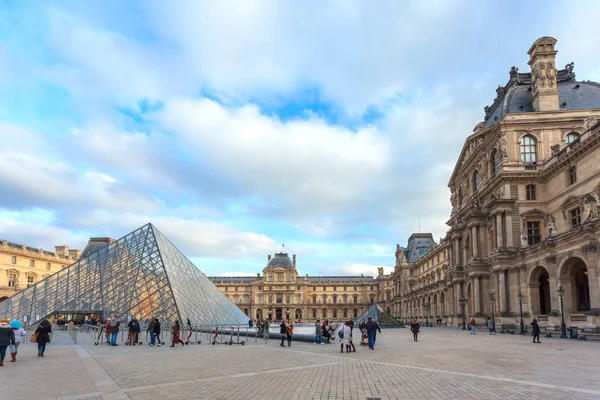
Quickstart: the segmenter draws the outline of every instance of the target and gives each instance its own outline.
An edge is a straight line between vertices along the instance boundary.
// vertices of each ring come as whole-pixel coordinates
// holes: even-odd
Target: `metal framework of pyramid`
[[[249,318],[232,302],[188,259],[160,232],[150,223],[116,241],[81,259],[77,262],[11,297],[0,303],[0,318],[27,320],[30,326],[55,313],[94,313],[105,317],[116,314],[124,321],[130,316],[134,316],[141,322],[153,316],[164,322],[178,320],[185,323],[187,317],[195,325],[227,325],[248,324]]]
[[[362,320],[368,320],[368,317],[370,317],[377,321],[381,327],[406,327],[390,314],[385,311],[381,306],[377,304],[373,304],[364,312],[355,319],[355,325],[359,325]]]

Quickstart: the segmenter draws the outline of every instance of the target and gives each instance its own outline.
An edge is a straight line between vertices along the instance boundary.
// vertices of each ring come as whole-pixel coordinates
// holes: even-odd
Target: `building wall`
[[[79,256],[79,250],[68,250],[68,246],[57,246],[55,252],[44,251],[43,249],[32,248],[25,245],[14,244],[4,240],[0,242],[0,299],[11,296],[16,293],[49,276],[75,262]]]
[[[402,319],[414,317],[423,320],[431,315],[422,306],[427,303],[437,304],[440,316],[448,325],[461,326],[464,319],[474,318],[481,324],[489,317],[494,317],[498,329],[518,329],[522,315],[526,326],[535,317],[543,328],[554,330],[560,329],[562,309],[567,325],[600,332],[600,283],[598,277],[600,270],[600,220],[598,216],[600,193],[600,107],[582,110],[548,109],[553,102],[546,93],[544,111],[509,114],[495,124],[482,129],[480,124],[466,141],[449,184],[451,190],[452,214],[448,223],[450,230],[436,251],[447,250],[447,264],[430,261],[435,251],[415,263],[406,265],[395,275],[402,290],[395,300]],[[537,161],[534,165],[522,162],[521,146],[526,136],[535,137]],[[567,145],[565,138],[572,131],[580,135],[578,142]],[[499,155],[498,171],[493,171],[492,156],[495,150]],[[535,199],[527,199],[527,185],[535,185]],[[579,210],[580,222],[573,225],[571,215],[572,210]],[[569,182],[571,167],[576,167],[576,182]],[[440,277],[432,273],[432,269],[442,268]],[[474,179],[477,170],[480,183],[476,189]],[[563,306],[558,291],[564,289]],[[413,277],[408,274],[410,270],[417,271]],[[438,304],[443,295],[444,304]]]
[[[350,277],[312,277],[307,275],[299,277],[295,268],[277,266],[273,268],[265,268],[262,275],[252,278],[228,278],[210,277],[211,281],[249,316],[254,319],[277,319],[277,309],[281,310],[281,317],[306,322],[313,322],[317,319],[327,319],[331,321],[341,321],[354,318],[362,313],[380,298],[383,302],[388,291],[390,302],[393,297],[393,289],[394,283],[390,275],[381,275],[376,279],[370,276]],[[283,277],[279,281],[278,276]]]

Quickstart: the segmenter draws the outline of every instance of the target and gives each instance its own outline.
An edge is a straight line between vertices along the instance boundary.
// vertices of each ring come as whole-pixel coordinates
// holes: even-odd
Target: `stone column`
[[[474,259],[478,259],[480,257],[479,253],[477,225],[473,225],[471,228],[472,248],[472,255]]]
[[[595,263],[590,262],[587,269],[588,273],[588,281],[590,300],[590,307],[592,310],[596,309],[600,309],[600,305],[599,282],[598,273],[595,267]]]
[[[480,281],[480,277],[479,275],[475,275],[474,277],[473,275],[474,298],[474,303],[475,313],[480,313],[481,311],[481,302]]]
[[[506,233],[505,240],[506,246],[507,248],[511,248],[514,246],[513,241],[513,237],[512,216],[512,212],[513,211],[509,210],[505,212],[505,235]]]
[[[502,213],[498,211],[495,215],[496,240],[496,245],[497,249],[499,249],[503,248],[503,244],[502,225]]]
[[[498,276],[498,297],[497,295],[499,306],[499,312],[503,313],[507,311],[506,285],[505,280],[506,271],[503,269],[497,270]]]

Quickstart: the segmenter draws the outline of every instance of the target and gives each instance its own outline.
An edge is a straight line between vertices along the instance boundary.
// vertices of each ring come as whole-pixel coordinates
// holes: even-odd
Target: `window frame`
[[[571,226],[573,229],[581,226],[581,209],[579,206],[569,210],[571,222]]]
[[[521,138],[520,148],[521,154],[520,153],[522,165],[533,165],[537,164],[537,145],[538,141],[537,138],[532,135],[526,135]]]
[[[530,184],[526,185],[525,189],[526,193],[526,200],[529,201],[536,201],[537,199],[536,189],[536,185],[532,183],[533,184]]]
[[[526,228],[528,245],[531,246],[540,243],[542,239],[541,232],[541,221],[526,221]]]
[[[30,260],[29,266],[32,268],[35,268],[35,260],[31,259],[33,260]]]
[[[12,256],[11,260],[11,264],[14,265],[18,264],[17,263],[17,258],[16,256]]]
[[[568,182],[569,186],[574,185],[576,182],[577,184],[577,169],[575,165],[573,165],[569,167],[568,172]]]
[[[473,172],[472,176],[473,190],[473,192],[477,192],[479,189],[480,184],[479,179],[479,173],[477,169]]]
[[[491,158],[491,174],[494,175],[498,172],[500,163],[497,149],[493,149],[492,151]]]
[[[569,132],[565,137],[565,145],[568,146],[580,140],[581,135],[576,132]],[[572,138],[571,140],[569,139]]]
[[[16,273],[9,273],[8,276],[8,287],[11,288],[16,288],[16,283],[18,278]]]

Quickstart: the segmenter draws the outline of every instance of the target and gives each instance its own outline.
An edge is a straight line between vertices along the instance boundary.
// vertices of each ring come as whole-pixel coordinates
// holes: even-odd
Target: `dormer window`
[[[479,187],[479,174],[477,170],[475,170],[473,174],[473,190],[474,192],[478,191]]]
[[[579,141],[580,136],[579,134],[575,132],[572,132],[568,134],[565,139],[565,144],[568,146],[577,141],[578,139]]]

